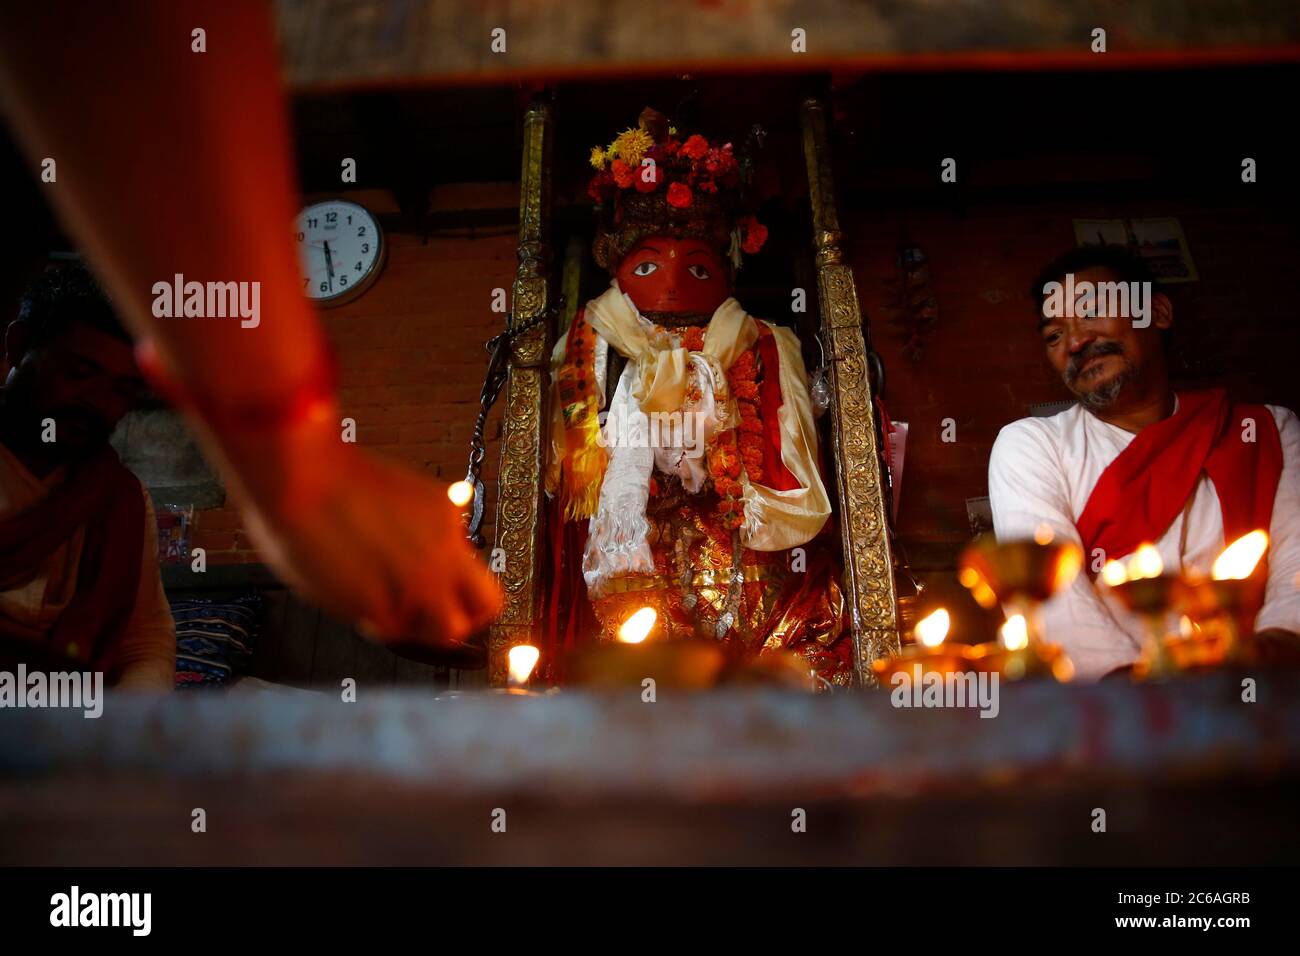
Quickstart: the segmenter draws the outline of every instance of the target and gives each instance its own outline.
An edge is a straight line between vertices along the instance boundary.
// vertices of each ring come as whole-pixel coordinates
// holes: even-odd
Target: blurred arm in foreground
[[[462,537],[459,515],[440,487],[406,468],[383,461],[343,442],[329,353],[320,325],[299,290],[300,278],[290,235],[296,200],[286,113],[269,10],[263,3],[211,4],[150,0],[114,7],[55,1],[0,9],[0,95],[33,166],[50,157],[57,163],[57,180],[46,185],[51,200],[112,294],[137,341],[141,367],[176,398],[242,501],[256,541],[279,574],[300,593],[378,636],[433,642],[459,640],[489,622],[500,606],[499,590]],[[257,319],[156,317],[154,285],[182,275],[186,281],[261,284]],[[204,29],[206,52],[194,52],[191,32]]]

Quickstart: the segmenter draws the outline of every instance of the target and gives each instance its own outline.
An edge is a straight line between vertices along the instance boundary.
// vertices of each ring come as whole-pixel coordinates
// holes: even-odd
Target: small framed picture
[[[1115,245],[1125,247],[1143,259],[1161,283],[1179,283],[1197,281],[1198,277],[1179,220],[1175,218],[1153,218],[1149,219],[1074,219],[1075,234],[1078,245]]]
[[[992,533],[994,529],[990,499],[986,496],[974,498],[966,498],[965,502],[970,533],[973,539],[985,534]]]

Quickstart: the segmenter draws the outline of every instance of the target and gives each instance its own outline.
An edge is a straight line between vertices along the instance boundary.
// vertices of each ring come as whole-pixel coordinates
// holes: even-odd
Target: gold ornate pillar
[[[810,97],[801,106],[802,137],[809,182],[820,301],[821,331],[829,358],[832,399],[832,433],[845,562],[845,592],[850,605],[858,683],[875,684],[870,665],[874,659],[899,652],[898,612],[885,485],[882,478],[877,435],[877,411],[872,398],[862,317],[851,269],[843,259],[824,104]]]
[[[506,684],[506,650],[515,643],[536,643],[540,611],[540,570],[542,534],[543,423],[547,421],[548,362],[553,335],[549,319],[513,339],[502,424],[502,440],[495,535],[495,555],[505,557],[500,579],[505,595],[504,610],[489,635],[488,678],[492,686]],[[517,276],[514,282],[512,320],[516,327],[548,309],[550,260],[551,158],[554,119],[549,103],[539,96],[527,112],[524,124]]]

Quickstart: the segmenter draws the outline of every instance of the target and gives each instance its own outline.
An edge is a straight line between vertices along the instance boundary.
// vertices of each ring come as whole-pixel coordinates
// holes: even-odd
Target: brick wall
[[[480,238],[423,238],[417,235],[390,232],[387,264],[377,281],[357,300],[320,313],[339,360],[341,411],[356,420],[358,445],[405,462],[441,480],[452,481],[465,477],[468,450],[486,366],[485,342],[503,326],[504,317],[490,310],[492,289],[502,287],[509,292],[515,271],[515,238],[511,235],[490,235]],[[236,508],[227,507],[196,512],[191,546],[207,548],[209,563],[260,561]],[[487,521],[494,519],[500,406],[488,422],[489,449],[482,474],[489,490]],[[506,191],[500,199],[507,207],[518,198]]]

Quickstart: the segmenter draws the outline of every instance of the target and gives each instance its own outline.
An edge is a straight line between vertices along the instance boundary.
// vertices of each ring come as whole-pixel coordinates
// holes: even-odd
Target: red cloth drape
[[[1076,525],[1088,555],[1099,547],[1109,559],[1121,557],[1134,551],[1141,542],[1154,542],[1167,531],[1192,494],[1203,471],[1211,477],[1220,500],[1226,543],[1256,529],[1268,530],[1282,466],[1282,452],[1276,423],[1266,406],[1233,402],[1223,389],[1180,393],[1177,413],[1143,429],[1101,475]],[[1247,418],[1254,421],[1254,441],[1245,440]]]
[[[123,636],[137,596],[143,547],[156,547],[156,542],[144,540],[144,502],[138,481],[120,462],[110,447],[73,471],[66,480],[39,503],[0,522],[0,581],[10,587],[27,579],[58,547],[70,541],[79,526],[85,529],[75,594],[43,645],[26,648],[11,640],[2,655],[22,661],[28,652],[55,661],[73,661],[85,666],[105,668],[119,639]]]

